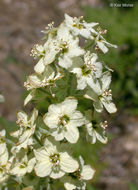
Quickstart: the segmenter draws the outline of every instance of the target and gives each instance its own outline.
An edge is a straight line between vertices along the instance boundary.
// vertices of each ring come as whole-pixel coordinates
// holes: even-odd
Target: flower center
[[[69,46],[67,42],[62,40],[61,39],[60,47],[59,45],[60,51],[62,54],[67,53]]]
[[[76,28],[81,29],[83,28],[83,25],[79,22],[82,21],[83,17],[79,17],[79,19],[75,17],[73,18],[73,22],[72,26]]]
[[[1,136],[0,140],[0,144],[5,143],[4,137],[3,139]]]
[[[66,115],[64,115],[60,117],[59,120],[59,124],[58,122],[59,126],[65,126],[69,121],[70,120],[68,116]]]
[[[90,74],[91,72],[91,70],[85,66],[84,65],[81,69],[82,73],[82,75],[86,76]]]
[[[24,163],[21,163],[19,167],[22,168],[20,169],[26,168],[27,164],[28,163],[22,162]]]
[[[60,159],[60,155],[58,154],[52,154],[54,155],[50,155],[50,162],[55,166],[59,165]]]
[[[44,57],[45,53],[46,53],[43,47],[38,45],[37,43],[36,46],[35,44],[32,50],[31,49],[31,54],[29,54],[35,58],[35,59]]]
[[[112,90],[105,90],[102,95],[103,96],[107,96],[105,97],[109,96],[112,96]]]

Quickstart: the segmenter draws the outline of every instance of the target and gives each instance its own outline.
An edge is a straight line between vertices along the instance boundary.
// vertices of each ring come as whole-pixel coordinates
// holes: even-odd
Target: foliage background
[[[0,3],[0,73],[0,90],[5,97],[5,103],[0,105],[0,127],[5,129],[9,132],[15,129],[16,110],[23,109],[23,99],[25,96],[23,85],[26,75],[33,72],[34,60],[29,56],[32,46],[40,41],[42,37],[41,30],[50,22],[54,20],[56,25],[60,23],[63,19],[65,12],[73,16],[77,16],[84,15],[87,21],[99,22],[102,28],[109,30],[105,38],[110,42],[118,45],[118,50],[112,50],[105,56],[101,55],[101,59],[114,70],[113,75],[112,88],[115,101],[119,112],[111,117],[106,113],[103,114],[103,118],[108,120],[110,124],[109,133],[110,142],[105,146],[101,146],[101,144],[92,145],[86,144],[84,148],[83,133],[81,139],[78,143],[74,153],[78,155],[80,150],[86,161],[92,165],[94,165],[97,170],[96,176],[92,182],[89,181],[88,190],[134,190],[138,189],[138,161],[137,163],[138,155],[137,149],[138,137],[138,130],[137,126],[138,122],[138,92],[136,88],[138,69],[138,14],[138,4],[134,1],[125,1],[127,3],[133,4],[133,8],[121,8],[111,7],[109,3],[124,3],[124,1],[119,0],[109,0],[105,1],[95,0],[60,0],[62,1],[54,0],[1,0]],[[26,109],[31,110],[31,106]]]

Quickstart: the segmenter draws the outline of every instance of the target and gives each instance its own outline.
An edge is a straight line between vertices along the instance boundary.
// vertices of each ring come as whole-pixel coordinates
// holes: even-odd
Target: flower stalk
[[[39,60],[34,67],[34,73],[29,76],[24,84],[25,88],[29,92],[24,102],[25,107],[30,101],[35,107],[30,115],[21,110],[17,114],[17,123],[19,130],[12,132],[11,136],[15,138],[14,146],[9,152],[5,140],[6,134],[4,130],[0,132],[0,182],[2,187],[11,182],[7,181],[14,177],[26,188],[34,190],[36,186],[40,189],[51,189],[51,179],[53,184],[53,188],[57,189],[56,179],[59,179],[60,181],[67,190],[80,189],[85,190],[87,180],[91,180],[95,174],[95,170],[92,166],[85,164],[81,155],[77,159],[70,150],[70,145],[77,143],[80,137],[80,128],[85,129],[86,135],[85,139],[94,145],[98,140],[102,143],[107,143],[106,129],[108,125],[106,121],[101,122],[95,121],[94,112],[100,113],[105,109],[108,113],[113,113],[117,111],[115,104],[112,101],[112,93],[110,89],[111,77],[111,73],[107,66],[99,60],[99,52],[104,54],[108,52],[108,47],[112,47],[116,48],[118,46],[108,43],[103,36],[106,32],[98,27],[98,23],[88,23],[81,17],[77,18],[73,18],[65,13],[65,19],[58,27],[54,27],[54,23],[49,24],[43,32],[45,36],[43,45],[35,45],[31,53],[35,60]],[[80,37],[89,42],[90,43],[83,46],[80,46]]]

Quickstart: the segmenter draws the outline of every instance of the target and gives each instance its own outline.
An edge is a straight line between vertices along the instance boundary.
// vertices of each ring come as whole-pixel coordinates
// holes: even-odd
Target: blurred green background
[[[14,130],[15,128],[16,111],[23,108],[23,99],[25,95],[25,91],[23,85],[26,75],[33,72],[34,60],[29,56],[32,46],[40,41],[43,35],[39,32],[50,22],[54,20],[56,25],[60,23],[63,19],[65,12],[73,16],[77,16],[84,15],[87,22],[99,22],[101,27],[108,30],[105,38],[110,42],[118,45],[118,49],[112,49],[105,55],[100,55],[102,60],[110,67],[114,70],[112,81],[112,86],[114,101],[118,108],[118,112],[111,117],[106,113],[102,114],[104,119],[108,119],[110,127],[108,130],[110,142],[106,146],[99,143],[95,145],[90,145],[87,142],[84,148],[83,134],[77,145],[77,149],[75,149],[75,154],[78,155],[80,151],[87,162],[93,166],[94,165],[97,170],[94,180],[88,183],[88,190],[138,190],[138,161],[137,163],[138,157],[137,147],[138,141],[138,116],[138,91],[136,87],[138,78],[138,8],[136,1],[128,0],[127,1],[115,0],[62,0],[63,1],[53,0],[50,1],[46,0],[0,0],[0,7],[0,37],[0,90],[5,97],[5,103],[0,105],[0,126],[4,128],[9,132]],[[123,3],[133,4],[133,8],[116,8],[116,4],[121,4]],[[111,3],[113,4],[111,8]]]

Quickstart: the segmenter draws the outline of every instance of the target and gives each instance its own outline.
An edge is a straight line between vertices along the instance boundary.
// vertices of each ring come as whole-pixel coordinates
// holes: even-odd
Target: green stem
[[[43,145],[35,133],[34,132],[34,137],[37,142],[42,146],[43,146]]]

